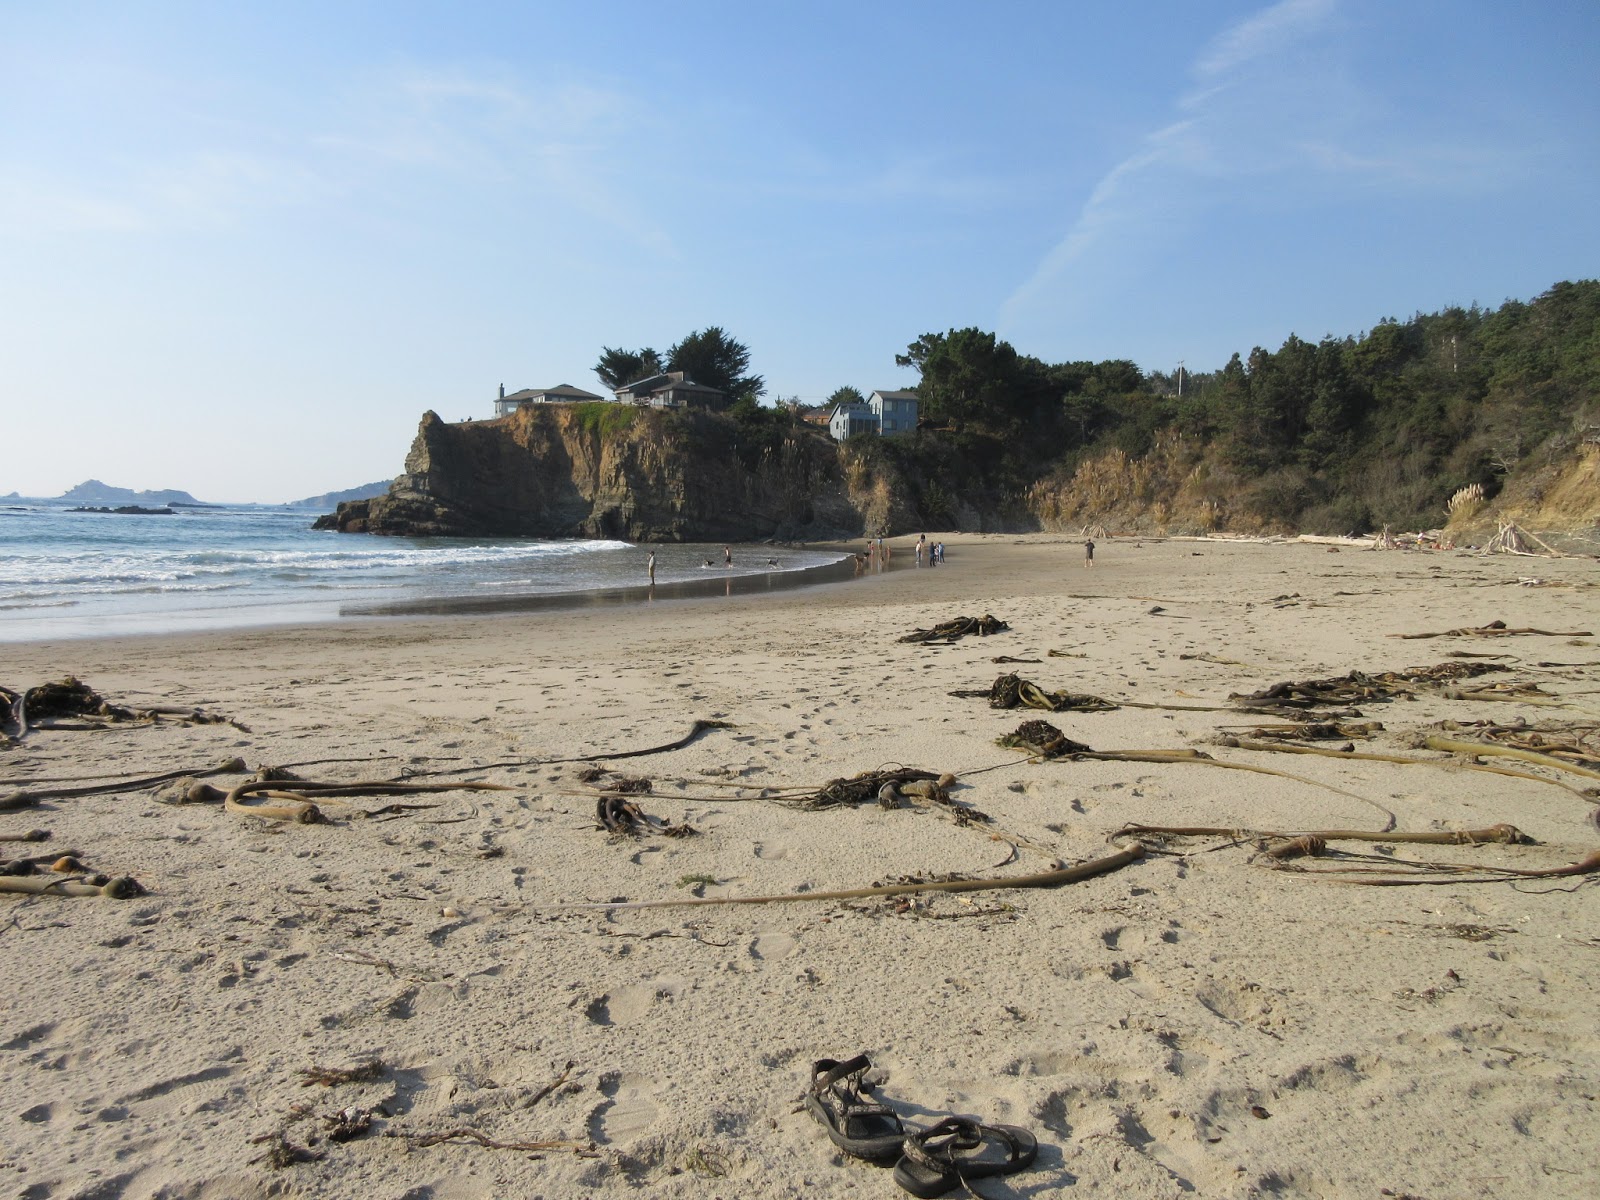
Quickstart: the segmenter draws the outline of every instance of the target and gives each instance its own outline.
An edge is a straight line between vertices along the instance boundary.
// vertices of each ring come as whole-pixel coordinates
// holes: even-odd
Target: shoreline
[[[814,1059],[868,1053],[884,1078],[876,1095],[916,1129],[951,1111],[1028,1127],[1041,1142],[1034,1168],[1007,1181],[1017,1194],[1083,1187],[1130,1197],[1368,1194],[1583,1197],[1600,1131],[1600,1041],[1593,1029],[1600,889],[1507,884],[1363,887],[1261,863],[1249,842],[1170,839],[1119,871],[1060,888],[616,912],[562,905],[819,893],[911,879],[1020,875],[1103,858],[1126,823],[1258,829],[1380,828],[1439,832],[1513,821],[1536,845],[1346,844],[1369,859],[1550,866],[1582,859],[1596,844],[1579,797],[1533,780],[1338,758],[1247,753],[1214,737],[1257,716],[1200,710],[1279,680],[1378,672],[1484,652],[1588,712],[1600,666],[1597,637],[1398,638],[1491,622],[1558,631],[1592,629],[1600,562],[1541,562],[1546,587],[1519,587],[1526,560],[1360,552],[1318,545],[1099,539],[1094,569],[1082,567],[1081,538],[999,534],[947,537],[948,564],[916,571],[896,538],[893,571],[791,590],[492,616],[396,617],[291,627],[9,644],[4,685],[16,689],[72,672],[117,703],[198,707],[243,725],[115,725],[103,731],[41,731],[0,750],[0,780],[124,779],[242,758],[323,779],[487,780],[510,790],[400,797],[428,805],[362,819],[385,798],[323,802],[329,824],[287,825],[200,804],[172,808],[141,787],[0,813],[0,832],[44,827],[94,869],[137,877],[150,894],[132,901],[0,896],[0,968],[26,979],[0,1022],[0,1099],[22,1118],[0,1125],[0,1157],[33,1194],[207,1197],[419,1195],[462,1200],[518,1195],[850,1197],[899,1194],[889,1173],[842,1157],[799,1104]],[[788,793],[891,763],[960,775],[953,806],[797,808]],[[1409,740],[1441,720],[1545,723],[1572,710],[1427,695],[1360,708],[1384,729],[1358,749],[1418,757]],[[1099,750],[1190,749],[1296,777],[1125,760],[1031,763],[995,738],[1034,717]],[[1159,706],[1090,713],[1003,712],[952,694],[1014,671],[1047,686]],[[651,785],[628,796],[661,825],[629,838],[598,830],[585,761]],[[945,646],[899,642],[910,630],[989,612],[1011,629]],[[503,1144],[551,1140],[581,1147],[532,1156],[416,1140],[462,1128]],[[300,1072],[379,1062],[373,1079],[308,1090]],[[320,1118],[353,1107],[372,1112],[372,1133],[335,1143]],[[727,722],[670,751],[594,761],[682,739],[698,720]],[[276,1138],[312,1156],[277,1170],[262,1158]],[[1458,1152],[1469,1141],[1488,1168],[1481,1178]]]

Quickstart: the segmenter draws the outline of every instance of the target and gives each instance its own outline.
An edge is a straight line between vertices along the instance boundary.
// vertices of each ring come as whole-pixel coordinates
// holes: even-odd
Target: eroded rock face
[[[671,413],[578,406],[540,406],[492,421],[447,424],[432,412],[425,413],[401,474],[382,497],[342,503],[315,526],[343,531],[416,536],[608,537],[635,541],[701,541],[847,537],[860,535],[864,522],[840,472],[838,451],[823,431],[799,426],[775,441],[750,434],[728,416],[694,411]]]

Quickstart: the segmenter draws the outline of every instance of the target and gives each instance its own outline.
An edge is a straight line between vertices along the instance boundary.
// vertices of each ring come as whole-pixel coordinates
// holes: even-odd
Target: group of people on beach
[[[925,565],[931,567],[945,562],[943,541],[929,545],[925,534],[920,534],[914,549],[916,562],[919,567]]]

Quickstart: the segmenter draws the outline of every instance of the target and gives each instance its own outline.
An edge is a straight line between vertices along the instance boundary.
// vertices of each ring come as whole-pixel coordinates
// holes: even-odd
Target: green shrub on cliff
[[[600,401],[575,405],[574,409],[578,422],[585,432],[597,434],[604,439],[626,430],[634,423],[639,411],[635,406]]]

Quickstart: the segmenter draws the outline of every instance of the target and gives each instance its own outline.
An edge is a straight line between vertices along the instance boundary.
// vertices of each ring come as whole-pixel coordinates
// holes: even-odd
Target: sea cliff
[[[341,503],[335,513],[318,519],[318,527],[353,532],[423,536],[605,537],[645,542],[839,538],[862,533],[865,507],[852,500],[838,450],[822,430],[806,425],[750,428],[728,416],[698,411],[669,412],[591,404],[530,406],[497,420],[448,423],[432,411],[424,414],[401,474],[383,496]]]

